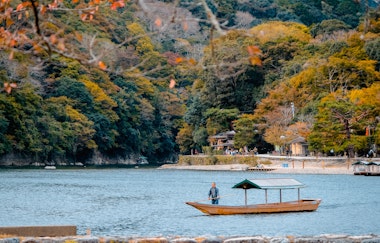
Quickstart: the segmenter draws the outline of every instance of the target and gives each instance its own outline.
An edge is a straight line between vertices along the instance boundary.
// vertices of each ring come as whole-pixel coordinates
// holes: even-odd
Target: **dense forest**
[[[0,165],[27,165],[32,163],[61,164],[80,162],[87,164],[132,164],[144,156],[152,163],[163,163],[176,160],[178,154],[190,154],[192,150],[203,151],[209,144],[209,137],[230,130],[235,130],[235,148],[256,147],[261,151],[272,146],[281,146],[299,137],[305,138],[311,152],[326,153],[332,149],[337,153],[351,156],[364,155],[372,148],[375,152],[380,144],[380,10],[378,1],[328,0],[324,1],[278,0],[139,0],[135,1],[113,0],[33,0],[15,1],[5,0],[0,2],[0,80],[3,88],[0,92]]]

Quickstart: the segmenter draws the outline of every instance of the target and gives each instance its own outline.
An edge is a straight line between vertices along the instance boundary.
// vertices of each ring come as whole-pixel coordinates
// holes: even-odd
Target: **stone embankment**
[[[376,235],[363,235],[359,236],[341,235],[331,235],[309,236],[290,236],[278,237],[256,236],[234,237],[197,237],[193,238],[183,237],[106,237],[84,236],[49,237],[17,237],[1,238],[0,234],[0,243],[380,243],[380,236]]]

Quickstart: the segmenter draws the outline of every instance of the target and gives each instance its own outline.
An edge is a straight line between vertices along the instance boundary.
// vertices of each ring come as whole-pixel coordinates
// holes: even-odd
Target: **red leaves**
[[[57,48],[61,51],[65,51],[66,47],[65,49],[64,39],[62,38],[58,40]]]
[[[19,20],[31,21],[29,17],[34,17],[29,15],[37,14],[41,15],[39,24],[49,18],[44,16],[62,8],[67,8],[61,4],[66,0],[22,1],[0,0],[0,9],[2,13],[0,19],[3,23],[3,27],[0,26],[0,48],[5,48],[9,54],[8,59],[13,60],[18,49],[26,45],[33,46],[33,53],[36,54],[44,52],[49,48],[49,53],[53,52],[66,53],[68,46],[66,42],[66,38],[58,31],[53,31],[53,33],[47,33],[39,31],[39,28],[34,29],[27,25],[19,25]],[[86,1],[80,0],[68,0],[67,1],[76,6],[73,10],[78,12],[80,20],[85,21],[92,21],[100,7],[107,7],[112,10],[117,10],[126,6],[127,0],[90,0]],[[10,93],[14,85],[6,83],[3,90]],[[95,64],[102,70],[107,70],[107,67],[102,61]],[[74,32],[75,38],[80,42],[84,39],[79,33]],[[32,11],[34,7],[37,8],[38,12]]]
[[[58,2],[58,0],[54,0],[52,3],[48,4],[48,8],[51,10],[52,10],[58,7],[59,0]]]
[[[178,57],[175,59],[175,63],[178,64],[182,62],[183,62],[184,59],[182,57]]]
[[[105,71],[107,68],[107,67],[104,62],[100,61],[99,60],[98,65],[100,69]]]
[[[154,23],[156,23],[154,24],[158,27],[161,27],[162,23],[162,20],[159,18],[157,18]]]
[[[11,39],[10,43],[9,44],[10,47],[15,47],[17,45],[17,41],[15,39]]]
[[[261,66],[262,64],[261,59],[257,56],[251,56],[253,57],[249,57],[249,62],[250,60],[251,65],[256,66],[254,65]]]
[[[176,83],[176,82],[173,78],[171,79],[170,80],[169,88],[172,89],[175,87]]]
[[[40,9],[40,12],[43,16],[45,14],[47,10],[46,6],[42,5]]]
[[[185,58],[180,56],[179,54],[171,52],[167,52],[162,55],[167,59],[167,60],[170,65],[174,66],[182,64],[188,64],[193,65],[193,66],[197,64],[196,60],[192,58],[188,59]]]
[[[81,20],[84,21],[87,19],[88,15],[89,14],[82,13],[80,16]]]
[[[249,62],[253,65],[261,66],[262,65],[262,61],[261,61],[260,57],[262,54],[261,50],[256,46],[247,46],[247,50],[249,55]]]
[[[113,10],[117,10],[118,8],[122,8],[126,5],[125,4],[123,0],[118,0],[120,1],[109,1],[113,4],[111,4],[111,9]]]
[[[247,46],[247,50],[250,56],[257,55],[261,55],[262,53],[260,49],[258,48],[260,47],[254,46]]]
[[[18,12],[29,6],[31,6],[31,2],[27,1],[22,3],[21,3],[17,6],[16,11]]]
[[[55,44],[59,41],[58,40],[55,34],[52,34],[49,39],[51,40],[49,41],[53,44]]]
[[[4,86],[4,91],[8,93],[9,94],[10,94],[13,88],[17,88],[17,84],[15,83],[11,83],[5,82],[3,86]]]

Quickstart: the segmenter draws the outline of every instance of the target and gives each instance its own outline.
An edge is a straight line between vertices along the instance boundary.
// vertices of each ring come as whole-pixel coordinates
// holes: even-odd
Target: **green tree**
[[[318,23],[311,27],[310,31],[313,37],[315,37],[319,35],[326,36],[326,37],[332,35],[336,32],[341,31],[348,31],[350,28],[347,24],[340,20],[336,19],[330,19],[328,20],[323,20],[322,22]]]
[[[43,159],[43,139],[39,130],[39,117],[44,115],[42,108],[42,98],[35,93],[33,88],[29,85],[17,88],[17,92],[13,92],[2,100],[1,109],[3,112],[4,118],[10,123],[7,127],[6,134],[7,141],[4,145],[7,147],[9,142],[13,146],[6,152],[11,152],[25,154],[30,156],[37,161]]]
[[[234,146],[237,148],[242,148],[246,146],[249,147],[254,147],[257,142],[258,138],[258,128],[254,120],[253,115],[249,114],[243,114],[238,119],[234,121],[234,129],[236,133],[234,137]]]
[[[355,156],[355,151],[362,146],[363,137],[359,136],[356,129],[362,127],[361,131],[365,127],[366,119],[370,116],[370,112],[373,107],[366,105],[362,105],[357,101],[353,101],[340,93],[334,93],[322,99],[319,108],[319,112],[315,119],[317,119],[309,139],[311,149],[326,152],[333,149],[338,153],[347,152],[347,155],[351,158]]]
[[[196,129],[195,129],[192,135],[193,135],[193,140],[195,144],[196,148],[198,151],[202,151],[202,147],[206,146],[209,144],[208,137],[207,129],[204,127],[200,127]]]
[[[7,118],[5,117],[4,112],[4,104],[6,104],[5,99],[5,94],[0,93],[0,137],[0,154],[4,154],[8,152],[11,148],[11,146],[10,142],[7,137],[7,129],[9,125],[9,122]]]
[[[221,132],[232,130],[232,121],[236,120],[239,114],[239,110],[236,108],[232,109],[228,109],[210,108],[205,112],[204,117],[205,117],[207,121],[206,128],[209,135],[214,135]]]

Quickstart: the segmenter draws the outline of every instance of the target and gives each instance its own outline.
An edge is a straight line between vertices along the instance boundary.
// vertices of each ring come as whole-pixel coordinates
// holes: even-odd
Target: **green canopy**
[[[278,189],[276,190],[283,189],[295,189],[304,187],[306,186],[302,183],[294,179],[288,178],[272,178],[270,179],[246,179],[239,183],[233,186],[232,188],[251,189]]]
[[[233,186],[232,188],[240,188],[245,190],[245,205],[247,205],[247,190],[250,189],[261,189],[265,190],[265,199],[267,203],[267,190],[270,189],[276,189],[280,191],[280,202],[282,202],[282,192],[281,194],[282,189],[298,189],[298,200],[300,200],[300,188],[302,188],[306,186],[302,183],[294,179],[288,178],[271,178],[269,179],[246,179],[239,183]]]

